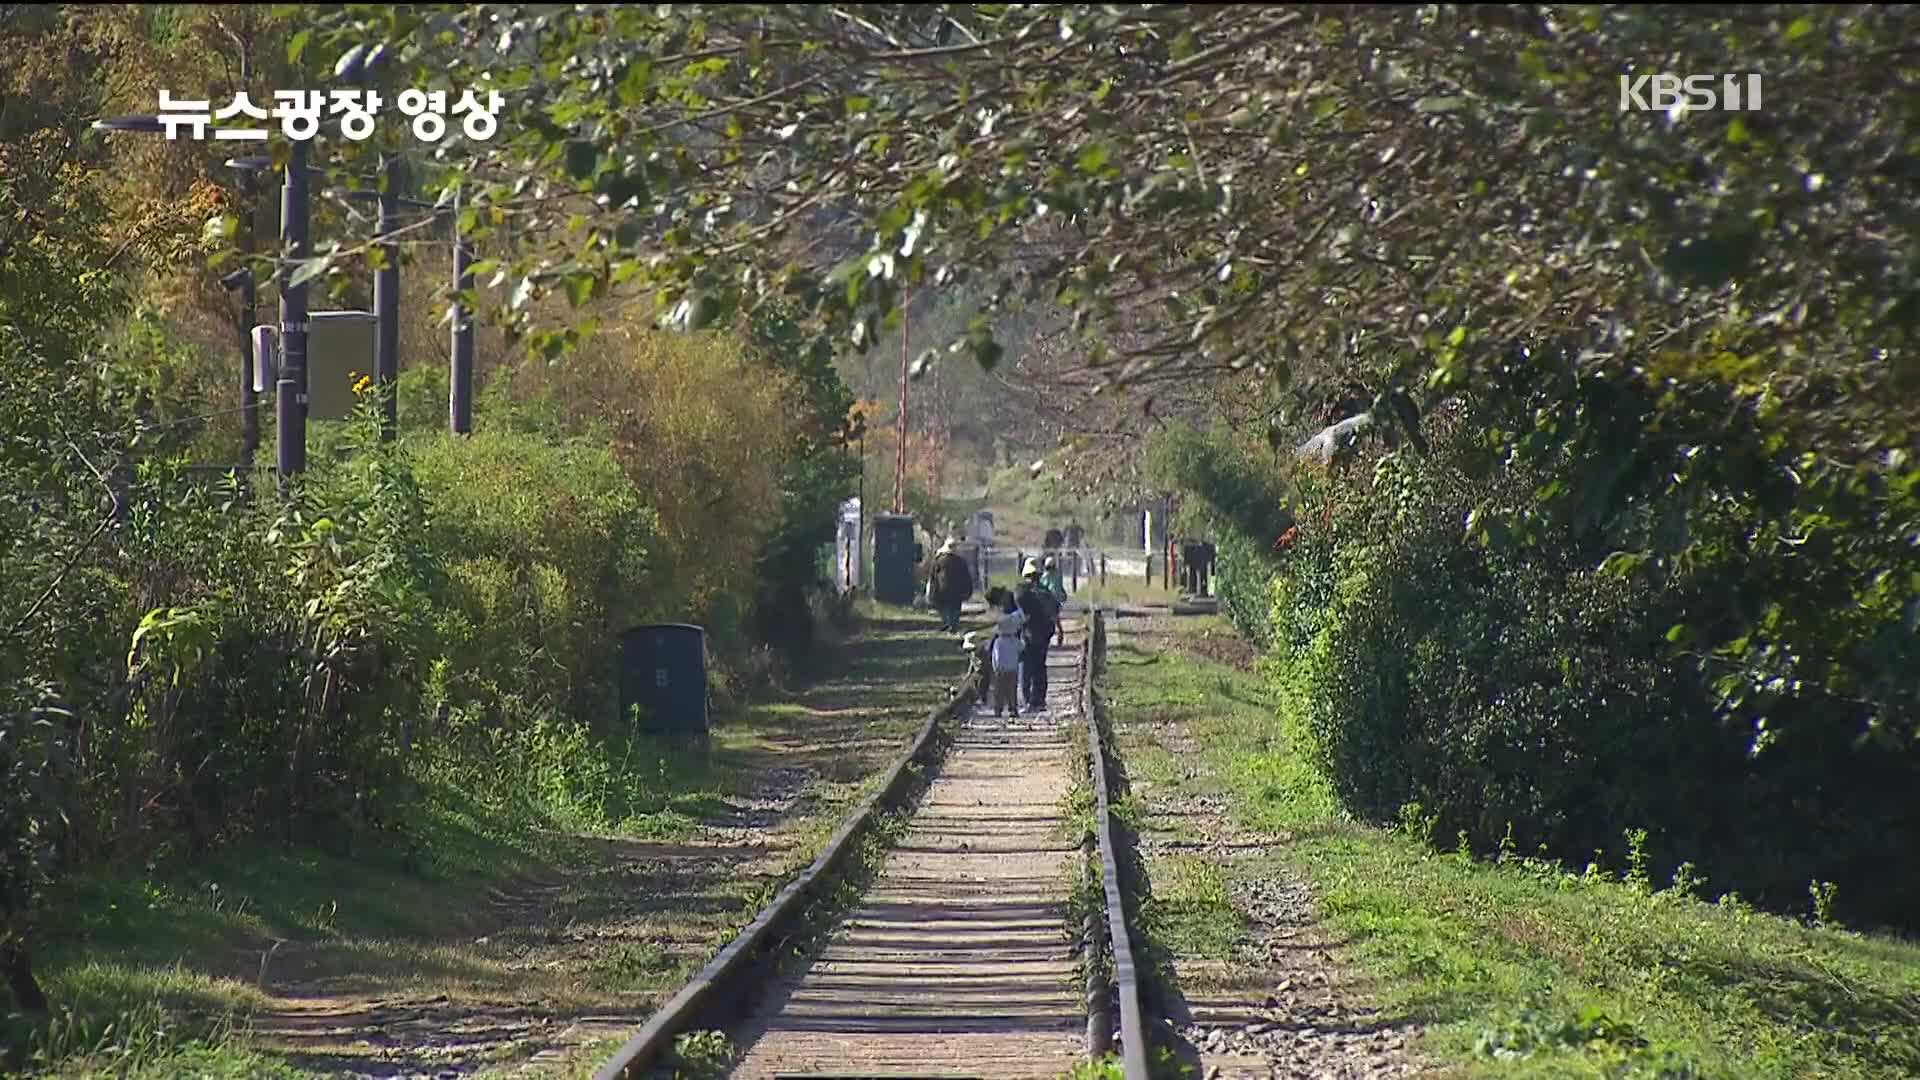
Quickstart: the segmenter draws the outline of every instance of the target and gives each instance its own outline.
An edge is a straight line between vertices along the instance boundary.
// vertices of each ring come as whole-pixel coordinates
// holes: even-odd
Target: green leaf
[[[1688,283],[1711,287],[1717,287],[1743,272],[1759,250],[1759,233],[1753,229],[1723,229],[1704,235],[1677,238],[1668,248],[1662,261],[1663,270]]]
[[[983,371],[992,371],[1003,356],[1004,350],[991,336],[984,335],[973,338],[971,347],[974,358]]]
[[[1790,23],[1783,33],[1783,40],[1788,43],[1792,43],[1814,32],[1814,25],[1810,16],[1802,16]]]
[[[1691,638],[1692,631],[1685,623],[1677,623],[1668,630],[1665,637],[1668,642],[1679,644]]]
[[[1629,576],[1645,563],[1647,556],[1643,553],[1624,551],[1614,551],[1599,565],[1598,572],[1604,576],[1620,578]]]
[[[214,244],[222,243],[233,238],[237,234],[238,221],[235,216],[227,214],[218,214],[209,218],[203,227],[202,242]]]
[[[298,65],[302,54],[312,35],[312,30],[308,28],[297,31],[290,39],[287,48],[287,60],[290,65]]]
[[[596,294],[599,282],[597,277],[589,273],[571,275],[566,282],[566,290],[570,305],[577,307],[589,302]]]
[[[718,299],[710,293],[700,292],[690,298],[690,307],[686,322],[687,329],[697,331],[711,327],[721,314],[722,307]]]
[[[1729,143],[1735,145],[1740,145],[1750,141],[1750,136],[1743,118],[1735,117],[1728,126],[1726,138]]]
[[[1414,107],[1417,112],[1436,114],[1449,113],[1459,111],[1467,106],[1468,102],[1466,98],[1458,96],[1434,96],[1420,99]]]
[[[583,180],[593,175],[601,156],[598,148],[594,143],[584,140],[572,140],[567,143],[565,154],[565,165],[568,175],[576,180]]]
[[[295,271],[289,279],[288,287],[294,287],[326,274],[331,268],[331,257],[320,257],[300,261]]]
[[[651,81],[651,60],[642,56],[629,64],[620,81],[617,92],[622,103],[628,106],[638,106],[646,100]]]

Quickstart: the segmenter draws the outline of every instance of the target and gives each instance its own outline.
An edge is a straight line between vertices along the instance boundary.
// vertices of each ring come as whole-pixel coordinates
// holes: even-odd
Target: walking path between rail
[[[739,1034],[744,1051],[732,1075],[743,1078],[895,1074],[928,1077],[1056,1078],[1085,1057],[1085,1018],[1067,926],[1066,902],[1080,850],[1061,828],[1062,800],[1072,785],[1069,745],[1086,730],[1080,712],[1079,624],[1070,621],[1066,645],[1049,653],[1048,712],[998,719],[983,705],[966,718],[900,844],[893,848],[878,879],[808,967],[771,987]]]

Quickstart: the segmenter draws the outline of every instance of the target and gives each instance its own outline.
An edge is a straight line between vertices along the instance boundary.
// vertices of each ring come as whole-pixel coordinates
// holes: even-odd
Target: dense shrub
[[[1659,576],[1610,553],[1634,531],[1672,529],[1668,515],[1623,480],[1612,512],[1556,513],[1535,495],[1566,488],[1589,458],[1493,461],[1470,427],[1458,424],[1431,454],[1377,453],[1333,474],[1301,472],[1283,487],[1277,470],[1220,436],[1166,445],[1167,471],[1224,532],[1221,593],[1238,626],[1270,646],[1284,724],[1303,735],[1317,765],[1356,814],[1389,821],[1410,803],[1437,817],[1436,838],[1451,845],[1461,833],[1480,851],[1542,849],[1579,865],[1598,851],[1615,867],[1625,858],[1628,829],[1647,829],[1645,848],[1656,876],[1690,860],[1716,885],[1787,911],[1804,909],[1809,880],[1837,882],[1841,914],[1861,921],[1910,925],[1920,866],[1908,839],[1920,825],[1911,792],[1920,781],[1920,752],[1874,732],[1899,729],[1903,692],[1920,657],[1885,635],[1900,626],[1900,606],[1884,602],[1879,612],[1841,601],[1868,576],[1870,508],[1857,502],[1852,522],[1835,514],[1822,561],[1784,559],[1764,542],[1770,526],[1765,503],[1719,500],[1694,518],[1690,556]],[[1753,677],[1687,644],[1744,623],[1780,635],[1785,618],[1841,624],[1833,634],[1859,642],[1820,670],[1800,666],[1795,686],[1775,682],[1760,725],[1726,692],[1730,676]],[[1292,544],[1278,553],[1254,539],[1283,500],[1301,512]],[[1882,725],[1861,724],[1868,702],[1836,697],[1847,685],[1877,692]],[[1617,475],[1655,471],[1603,447],[1593,452]],[[1781,597],[1799,596],[1812,610],[1780,614]],[[1270,603],[1265,621],[1248,610],[1256,596]]]
[[[123,515],[101,522],[98,545],[73,544],[64,578],[31,562],[48,603],[8,605],[9,624],[55,632],[11,636],[0,651],[0,772],[36,778],[0,802],[0,861],[7,869],[0,940],[11,956],[29,931],[38,883],[100,860],[168,858],[258,836],[349,851],[365,831],[405,828],[407,816],[431,790],[494,790],[500,820],[602,829],[647,804],[647,793],[616,761],[646,761],[614,714],[614,632],[632,622],[682,614],[689,593],[664,576],[655,553],[666,547],[653,510],[606,439],[558,432],[538,415],[516,417],[499,401],[498,424],[466,438],[423,430],[390,445],[378,441],[371,409],[315,444],[315,455],[287,498],[183,469],[177,456],[143,460],[122,493]],[[722,636],[741,637],[752,605],[753,560],[739,568],[714,567],[706,607]],[[66,477],[46,476],[42,536],[80,535],[78,524],[106,509]],[[833,502],[832,474],[811,489],[816,503]]]
[[[1274,559],[1271,546],[1232,529],[1214,531],[1218,560],[1213,582],[1223,615],[1248,639],[1264,646],[1271,646],[1274,639]]]
[[[751,657],[757,608],[780,608],[807,620],[813,548],[832,537],[832,508],[853,486],[844,453],[848,397],[822,350],[799,348],[796,329],[764,319],[744,333],[659,334],[603,302],[604,333],[592,339],[586,318],[568,319],[568,338],[592,341],[560,365],[524,364],[497,327],[479,327],[477,435],[446,435],[446,366],[408,360],[399,395],[402,440],[379,443],[370,415],[308,429],[309,468],[281,498],[264,476],[222,479],[204,466],[236,461],[242,418],[232,405],[236,335],[248,325],[207,257],[238,235],[240,210],[213,144],[93,136],[87,128],[180,72],[211,74],[201,35],[229,24],[157,9],[52,7],[7,22],[6,120],[0,132],[0,466],[0,965],[15,1003],[38,1007],[27,946],[47,885],[78,870],[147,867],[246,840],[354,847],[368,831],[408,828],[437,793],[458,792],[497,825],[607,826],[649,804],[643,762],[660,756],[613,720],[615,629],[664,617],[705,623],[723,661],[712,673],[722,691]],[[444,304],[407,302],[400,329],[404,356],[426,360],[445,345]],[[363,306],[367,279],[341,259],[312,285],[312,306]],[[446,244],[412,245],[408,281],[445,281]],[[343,233],[334,200],[315,200],[315,244]],[[284,48],[254,50],[267,76],[297,65]],[[272,18],[233,26],[259,42],[278,32]],[[270,405],[260,457],[273,461]]]
[[[1310,533],[1285,559],[1274,607],[1293,630],[1279,645],[1283,709],[1311,736],[1318,763],[1351,808],[1374,819],[1389,820],[1408,802],[1439,814],[1439,834],[1450,840],[1462,830],[1484,851],[1507,838],[1529,852],[1539,845],[1571,858],[1620,847],[1622,822],[1651,828],[1651,851],[1674,862],[1699,854],[1712,832],[1695,799],[1740,765],[1744,742],[1715,723],[1697,685],[1659,655],[1660,635],[1648,625],[1649,598],[1637,587],[1588,573],[1564,573],[1462,545],[1443,506],[1418,521],[1384,528],[1381,543],[1340,545],[1338,538]]]
[[[860,431],[854,411],[855,398],[834,367],[831,349],[802,333],[800,325],[778,306],[768,305],[755,311],[747,338],[753,357],[785,377],[799,414],[779,477],[781,504],[777,525],[767,537],[757,561],[754,596],[758,638],[797,653],[811,649],[817,624],[815,599],[830,591],[831,574],[822,573],[821,552],[831,546],[838,531],[839,507],[856,489],[861,466],[850,452],[850,442]]]
[[[1023,462],[993,472],[987,483],[988,499],[997,505],[1017,508],[1048,521],[1092,517],[1090,510],[1057,476],[1045,470],[1036,475],[1029,462]]]
[[[457,440],[438,435],[421,440],[410,459],[432,513],[426,542],[446,554],[447,602],[443,628],[453,702],[495,703],[507,687],[538,709],[551,709],[586,720],[615,716],[612,640],[618,631],[653,614],[660,592],[648,559],[658,540],[654,517],[605,444],[575,438],[553,443],[541,437],[496,429]]]
[[[1214,538],[1218,554],[1216,585],[1224,613],[1243,634],[1261,644],[1271,644],[1276,628],[1273,623],[1273,572],[1276,567],[1274,544],[1294,520],[1284,490],[1271,470],[1263,468],[1252,453],[1221,432],[1204,433],[1173,427],[1154,440],[1146,454],[1149,477],[1164,488],[1187,493],[1173,525]]]
[[[804,420],[794,380],[756,357],[743,336],[719,331],[680,335],[621,325],[608,327],[561,363],[518,367],[503,377],[515,407],[546,417],[564,433],[593,437],[609,445],[631,483],[658,515],[658,539],[652,547],[656,610],[705,626],[715,649],[732,658],[744,657],[750,646],[759,558],[784,518],[783,478]]]

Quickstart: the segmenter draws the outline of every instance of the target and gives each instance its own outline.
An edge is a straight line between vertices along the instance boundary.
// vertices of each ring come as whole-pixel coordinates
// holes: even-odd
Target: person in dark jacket
[[[949,538],[940,548],[931,567],[929,597],[940,614],[942,631],[957,632],[960,628],[960,616],[963,602],[972,595],[974,586],[971,569],[964,557],[955,550],[954,542]]]
[[[1022,682],[1023,696],[1031,712],[1044,711],[1047,691],[1046,657],[1058,623],[1059,612],[1054,598],[1041,581],[1041,567],[1030,558],[1023,567],[1023,579],[1015,596],[1016,605],[1027,617],[1025,629],[1026,648],[1022,658]]]

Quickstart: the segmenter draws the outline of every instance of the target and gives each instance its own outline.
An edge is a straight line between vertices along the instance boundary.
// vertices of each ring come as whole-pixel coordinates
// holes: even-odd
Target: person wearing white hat
[[[1022,568],[1023,579],[1015,598],[1018,609],[1026,615],[1025,634],[1026,648],[1022,656],[1022,694],[1031,712],[1044,711],[1047,688],[1046,656],[1057,627],[1059,612],[1053,597],[1041,582],[1041,568],[1035,560],[1028,558]]]
[[[937,551],[930,570],[928,582],[928,599],[941,616],[941,630],[949,632],[959,632],[960,618],[963,603],[972,594],[974,586],[971,570],[965,559],[957,553],[953,539],[947,538]]]

